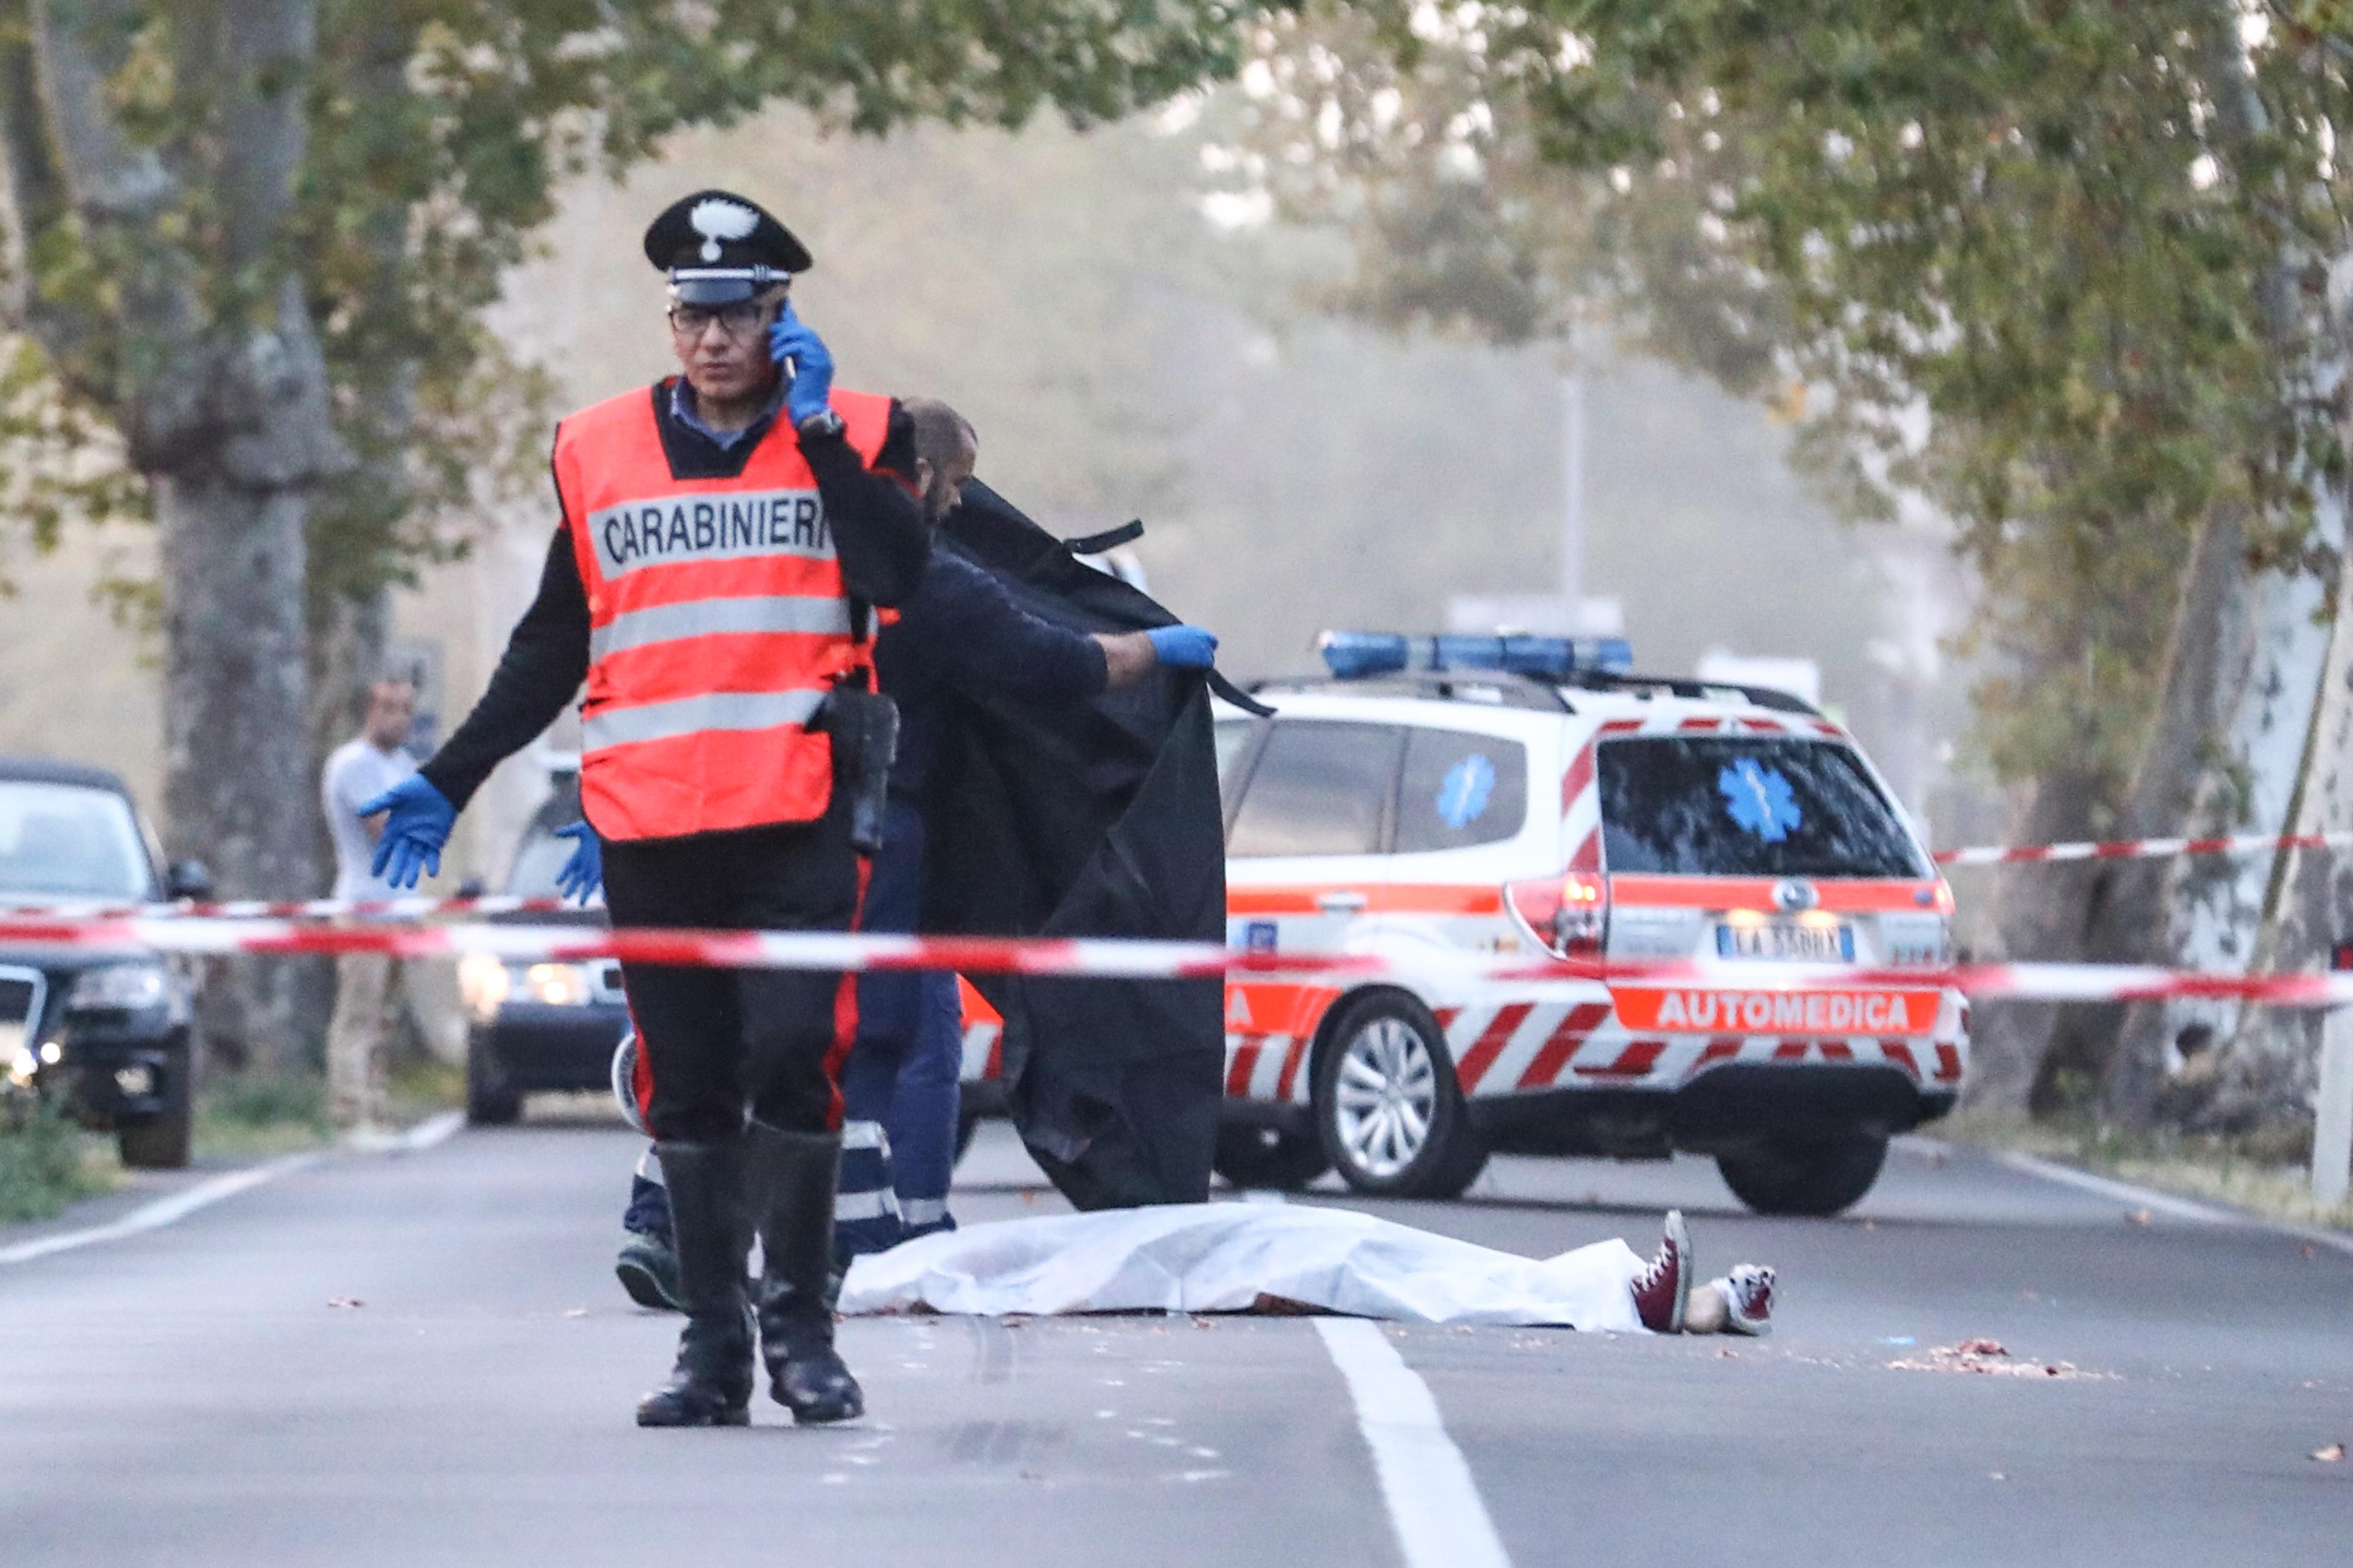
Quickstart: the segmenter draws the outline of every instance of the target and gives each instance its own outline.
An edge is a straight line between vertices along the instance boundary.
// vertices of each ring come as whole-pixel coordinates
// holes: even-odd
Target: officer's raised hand
[[[834,371],[833,358],[820,337],[795,313],[788,300],[768,335],[771,358],[787,369],[786,408],[795,428],[828,412]]]
[[[414,888],[421,874],[438,875],[440,854],[455,822],[456,809],[443,794],[420,773],[412,775],[359,805],[356,813],[364,818],[388,812],[372,862],[372,872],[394,888]]]
[[[1146,634],[1159,664],[1174,668],[1202,669],[1212,668],[1219,641],[1217,637],[1203,627],[1182,624],[1153,629]]]
[[[575,840],[574,850],[558,872],[555,880],[562,896],[586,905],[602,886],[601,840],[591,826],[583,820],[555,829],[555,836]]]

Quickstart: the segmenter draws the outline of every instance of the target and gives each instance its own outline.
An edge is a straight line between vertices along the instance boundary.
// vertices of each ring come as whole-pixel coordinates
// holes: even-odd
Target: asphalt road
[[[643,1433],[629,1423],[633,1400],[664,1372],[676,1321],[631,1309],[607,1271],[634,1143],[611,1127],[543,1125],[470,1133],[416,1153],[339,1156],[288,1172],[162,1228],[0,1267],[0,1564],[853,1563],[1396,1564],[1402,1549],[1348,1385],[1314,1323],[1291,1318],[857,1321],[842,1335],[873,1414],[847,1427],[797,1432],[764,1400],[750,1431]],[[1840,1222],[1766,1222],[1743,1215],[1707,1166],[1502,1161],[1464,1204],[1377,1205],[1391,1217],[1537,1256],[1619,1233],[1647,1253],[1663,1205],[1685,1207],[1704,1270],[1753,1258],[1781,1268],[1780,1331],[1770,1342],[1588,1336],[1556,1331],[1392,1329],[1388,1339],[1424,1384],[1513,1563],[2257,1564],[2343,1562],[2353,1521],[2353,1467],[2308,1456],[2353,1435],[2353,1256],[2251,1226],[2203,1223],[2052,1181],[1971,1152],[1908,1146],[1859,1211]],[[1059,1210],[1015,1145],[997,1136],[967,1160],[958,1209],[966,1222]],[[2030,1377],[1896,1367],[1969,1336],[2000,1340]]]

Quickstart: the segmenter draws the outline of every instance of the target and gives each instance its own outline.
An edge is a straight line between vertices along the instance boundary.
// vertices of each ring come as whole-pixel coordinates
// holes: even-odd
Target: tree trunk
[[[1977,874],[1995,877],[1992,922],[2000,951],[1978,957],[2062,960],[2078,956],[2101,867],[2062,863],[2000,868]],[[1964,1088],[1968,1107],[2009,1113],[2025,1113],[2060,1010],[2048,1003],[1992,1002],[1974,1008],[1971,1071]],[[2098,779],[2077,773],[2051,773],[2039,778],[2010,824],[2011,841],[2028,844],[2078,840],[2092,837],[2103,791]]]
[[[2353,831],[2353,502],[2342,485],[2316,484],[2316,531],[2335,544],[2338,555],[2326,658],[2322,666],[2289,833],[2300,837]],[[2184,1122],[2202,1130],[2243,1131],[2266,1122],[2300,1121],[2309,1117],[2323,1014],[2283,1009],[2250,1009],[2211,1068],[2185,1087],[2178,1111]],[[2307,972],[2325,967],[2333,943],[2353,938],[2353,852],[2323,848],[2289,850],[2274,879],[2256,966],[2270,971]],[[2353,360],[2353,253],[2340,254],[2329,269],[2326,295],[2327,354],[2313,379],[2317,388],[2337,399],[2344,425],[2348,362]]]
[[[2201,520],[2183,570],[2149,725],[2123,801],[2117,830],[2130,837],[2177,831],[2223,763],[2218,755],[2222,657],[2231,626],[2243,617],[2247,579],[2243,557],[2243,520],[2225,507]],[[2137,963],[2163,960],[2167,935],[2161,917],[2167,871],[2160,862],[2118,861],[2101,868],[2094,876],[2079,957],[2094,963]],[[2081,1103],[2092,1091],[2112,1102],[2126,1007],[2115,1005],[2071,1005],[2058,1009],[2052,1043],[2038,1073],[2032,1102],[2039,1113]]]
[[[301,489],[257,487],[214,469],[159,476],[157,496],[165,609],[165,823],[174,855],[206,859],[226,897],[285,897],[317,885],[315,780],[309,755],[303,583],[305,499]],[[232,1059],[281,1071],[309,1064],[317,1041],[303,1026],[299,965],[287,959],[231,961],[206,988],[202,1028],[212,1047]]]

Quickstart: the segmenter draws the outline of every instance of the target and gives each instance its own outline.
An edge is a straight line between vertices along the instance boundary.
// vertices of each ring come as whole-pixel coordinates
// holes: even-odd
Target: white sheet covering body
[[[930,1236],[855,1260],[844,1284],[839,1310],[851,1315],[917,1310],[986,1316],[1125,1310],[1229,1311],[1248,1310],[1264,1295],[1333,1312],[1409,1322],[1568,1326],[1583,1331],[1642,1331],[1629,1288],[1644,1263],[1621,1239],[1606,1240],[1546,1260],[1532,1260],[1347,1210],[1295,1205],[1224,1203],[1153,1207],[995,1222]]]

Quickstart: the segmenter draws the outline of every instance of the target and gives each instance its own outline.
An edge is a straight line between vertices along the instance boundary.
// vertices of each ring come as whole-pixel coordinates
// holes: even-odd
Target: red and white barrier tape
[[[1982,846],[1936,851],[1932,858],[1938,866],[1972,866],[2246,853],[2293,848],[2353,847],[2353,832],[2295,836],[2247,835],[2199,838],[2174,837],[2057,843],[2033,846]]]
[[[562,898],[490,895],[472,897],[404,897],[380,900],[237,900],[206,903],[132,903],[66,900],[37,903],[0,902],[0,919],[25,918],[89,920],[158,919],[418,920],[454,914],[490,915],[554,912],[582,907]]]
[[[1405,966],[1378,956],[1254,952],[1213,943],[1109,939],[992,939],[827,932],[726,931],[496,924],[321,926],[290,920],[193,917],[84,920],[0,915],[0,942],[16,946],[152,951],[199,955],[382,953],[404,957],[458,957],[479,952],[513,963],[601,960],[682,966],[860,971],[923,968],[1098,978],[1176,978],[1240,974],[1366,977],[1396,973],[1493,982],[1599,981],[1760,991],[1954,987],[1973,997],[2067,1001],[2119,1001],[2182,997],[2234,1000],[2295,1008],[2353,1005],[2353,972],[2242,975],[2142,966],[2047,963],[1973,964],[1927,970],[1746,962],[1533,960],[1521,956],[1430,955]]]

